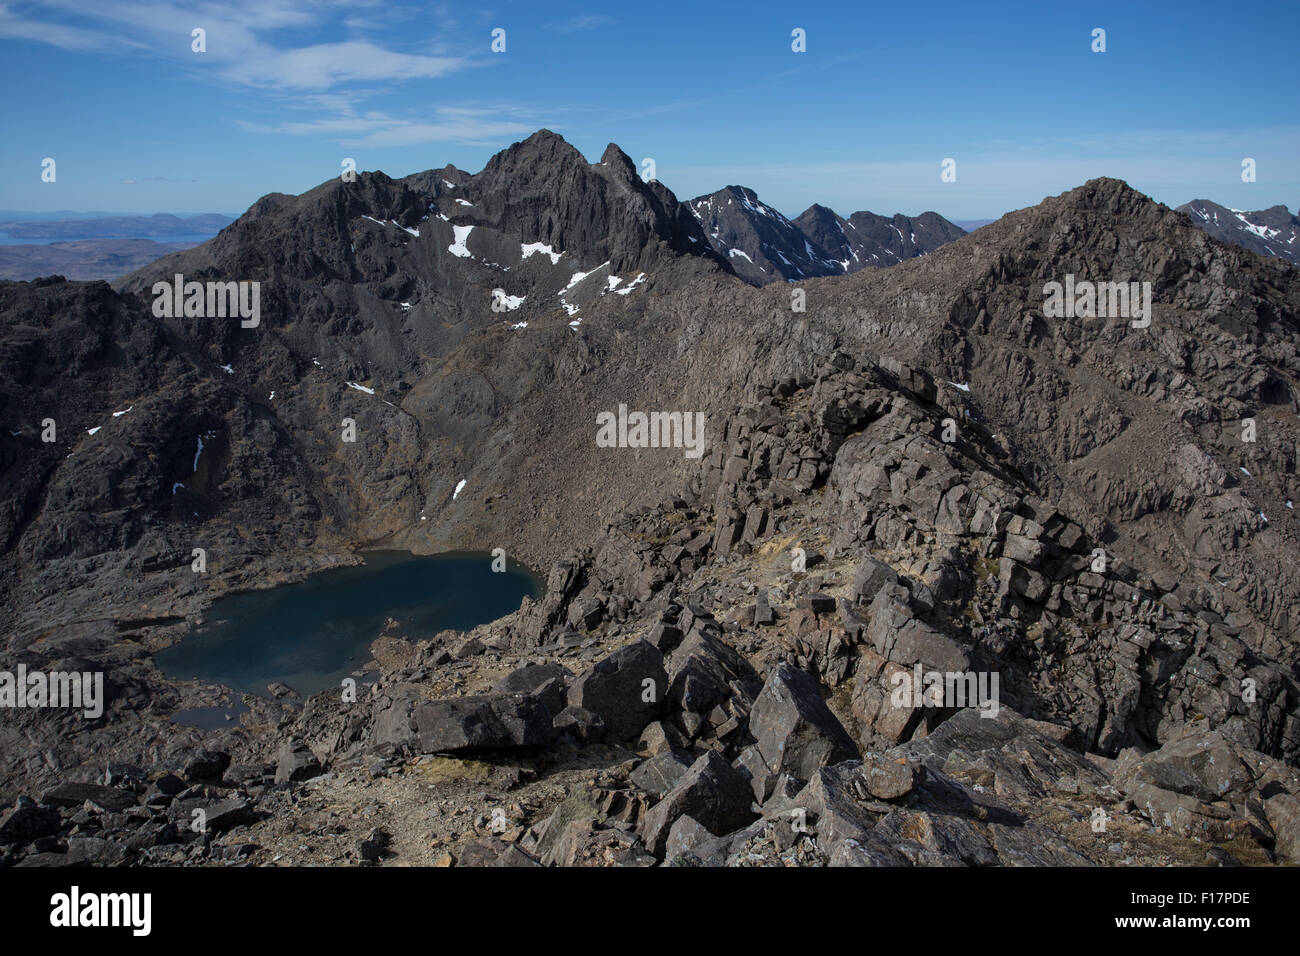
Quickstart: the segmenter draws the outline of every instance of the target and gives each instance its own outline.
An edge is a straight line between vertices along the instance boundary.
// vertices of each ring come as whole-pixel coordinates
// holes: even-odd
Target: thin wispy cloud
[[[223,75],[234,82],[273,89],[328,90],[342,84],[357,82],[393,81],[437,78],[470,65],[466,58],[426,56],[397,53],[366,41],[354,41],[278,51],[265,57],[242,58],[223,69]]]
[[[565,20],[546,23],[543,28],[551,32],[564,33],[570,33],[583,32],[614,24],[618,21],[604,15],[587,14],[575,16]]]
[[[536,116],[528,116],[514,108],[479,109],[445,107],[434,109],[429,118],[404,118],[373,111],[364,114],[265,124],[241,121],[240,125],[249,131],[297,136],[320,136],[330,138],[344,146],[371,147],[393,147],[435,142],[456,142],[470,145],[497,144],[504,138],[527,135],[543,124]]]
[[[214,66],[213,74],[231,84],[273,90],[324,92],[356,82],[394,82],[437,78],[474,65],[470,56],[438,52],[409,52],[362,38],[331,42],[306,42],[302,39],[333,24],[335,15],[354,14],[360,4],[335,0],[250,2],[185,5],[165,1],[143,4],[105,0],[93,5],[53,0],[39,7],[0,4],[0,37],[45,43],[77,51],[95,51],[110,55],[142,51],[197,71]],[[204,30],[206,50],[198,54],[191,49],[191,36],[194,29]],[[424,49],[438,46],[431,35]],[[291,30],[297,39],[291,42],[283,37]],[[82,25],[68,26],[67,19],[81,21]],[[436,24],[429,20],[430,34]]]

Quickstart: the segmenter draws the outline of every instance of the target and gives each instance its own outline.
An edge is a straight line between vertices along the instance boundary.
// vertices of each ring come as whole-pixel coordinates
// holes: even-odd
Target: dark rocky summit
[[[1117,180],[1096,180],[892,267],[804,281],[806,312],[792,311],[790,288],[747,285],[665,187],[643,183],[615,147],[594,165],[544,131],[506,151],[475,176],[449,167],[397,180],[372,172],[295,197],[268,195],[209,244],[167,257],[118,283],[0,283],[0,512],[3,666],[104,672],[107,702],[101,717],[44,708],[0,710],[0,864],[310,863],[480,865],[1178,865],[1300,863],[1300,582],[1296,569],[1300,276],[1291,265],[1221,242]],[[182,638],[218,595],[297,579],[377,544],[423,552],[497,547],[548,572],[544,594],[471,634],[386,631],[371,648],[376,679],[356,694],[242,696],[248,712],[218,731],[176,725],[176,711],[229,699],[224,689],[163,678],[150,654]],[[150,289],[180,271],[187,279],[262,282],[261,323],[153,316]],[[597,446],[595,415],[619,406],[704,413],[705,453]],[[1043,285],[1069,276],[1096,282],[1151,282],[1152,322],[1047,315]],[[914,675],[939,674],[937,694],[900,693]],[[355,420],[358,442],[340,442],[341,419]]]

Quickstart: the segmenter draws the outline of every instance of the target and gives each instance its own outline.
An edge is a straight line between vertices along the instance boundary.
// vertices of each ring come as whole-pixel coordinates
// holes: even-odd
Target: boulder
[[[751,808],[753,796],[749,783],[743,775],[732,767],[715,751],[710,750],[695,761],[666,795],[649,810],[642,822],[640,833],[647,848],[658,857],[664,853],[672,825],[683,815],[690,815],[714,835],[724,835],[749,823],[755,816]]]
[[[537,694],[479,695],[422,702],[413,708],[412,719],[421,753],[453,753],[543,746],[555,739],[554,712],[544,699],[546,686]]]
[[[320,775],[323,771],[319,760],[307,745],[299,741],[286,741],[281,747],[278,756],[274,783],[281,785],[292,782],[300,782]]]
[[[684,755],[671,751],[666,751],[651,758],[640,765],[630,776],[630,781],[657,801],[675,786],[691,766],[691,761]]]
[[[693,629],[668,662],[668,700],[672,709],[694,713],[708,713],[718,704],[733,696],[733,685],[738,685],[747,699],[742,704],[747,707],[761,685],[757,673],[745,658],[715,635],[712,628],[697,627]]]
[[[858,757],[857,748],[842,725],[825,704],[815,681],[804,673],[783,662],[772,673],[758,695],[749,716],[749,731],[755,740],[755,747],[764,764],[772,774],[788,773],[802,780],[808,780],[818,768]]]
[[[135,793],[129,790],[88,783],[74,783],[70,782],[58,785],[43,794],[40,801],[45,806],[64,808],[81,807],[87,800],[107,811],[115,812],[136,806],[138,801]]]
[[[193,782],[198,781],[219,781],[232,759],[228,753],[204,750],[195,754],[186,764],[182,774],[186,780]]]
[[[61,817],[57,810],[49,807],[37,805],[27,797],[19,797],[15,806],[0,815],[0,844],[25,844],[40,838],[58,833],[61,825]]]
[[[859,603],[871,603],[881,588],[888,584],[896,584],[899,580],[896,572],[888,565],[870,556],[866,556],[855,572],[851,592]]]
[[[639,640],[615,651],[574,682],[569,688],[567,701],[570,706],[583,708],[597,715],[603,720],[608,738],[621,741],[633,738],[661,714],[668,681],[661,652],[647,641]]]

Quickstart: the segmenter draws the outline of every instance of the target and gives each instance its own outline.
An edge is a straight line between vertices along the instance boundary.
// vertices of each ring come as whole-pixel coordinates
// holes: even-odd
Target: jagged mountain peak
[[[601,156],[600,165],[622,173],[629,177],[637,177],[637,168],[635,162],[616,143],[610,142]]]

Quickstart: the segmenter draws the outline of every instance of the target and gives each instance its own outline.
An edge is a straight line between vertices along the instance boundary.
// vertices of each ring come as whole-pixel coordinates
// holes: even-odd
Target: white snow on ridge
[[[743,257],[753,265],[753,260],[746,253],[741,250],[731,248],[729,251],[729,257],[734,258],[738,256]]]
[[[229,375],[234,373],[233,367],[229,364],[218,366]]]
[[[513,311],[520,307],[525,300],[526,296],[502,295],[495,300],[505,305],[506,311]]]
[[[454,502],[467,484],[467,479],[461,479],[457,485],[453,493],[453,500]]]
[[[358,383],[349,381],[347,385],[351,388],[371,395],[375,395],[375,389],[361,385]]]
[[[387,220],[380,220],[370,216],[363,214],[361,218],[374,222],[382,226],[393,225],[404,230],[413,236],[419,237],[420,232],[416,229],[402,226],[394,220],[391,223]]]
[[[475,226],[453,226],[454,238],[453,244],[448,247],[448,251],[457,257],[468,258],[474,258],[466,246],[467,239]]]
[[[608,286],[605,292],[616,290],[618,286],[622,281],[621,277],[615,276],[610,276],[608,279]]]
[[[970,388],[969,384],[957,383],[953,382],[949,382],[948,384],[959,390],[969,393],[970,392]]]
[[[445,179],[441,180],[445,186],[450,189],[455,189],[456,185]]]
[[[458,198],[454,201],[458,204],[468,207],[472,207],[474,204],[468,201]]]
[[[115,418],[124,415],[133,409],[133,405],[124,410],[111,413]]]
[[[87,434],[92,436],[96,434],[103,426],[96,426],[92,428],[87,430]]]
[[[628,294],[638,285],[644,281],[645,273],[641,271],[633,281],[623,288],[615,290],[615,294],[624,295]]]
[[[587,277],[604,266],[608,265],[608,261],[601,266],[587,272],[576,272],[571,278],[569,282],[562,291],[566,292],[573,288]]]
[[[563,253],[558,253],[553,250],[552,246],[539,242],[531,243],[521,244],[521,254],[525,260],[535,253],[541,253],[549,256],[553,265],[557,264]]]

